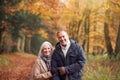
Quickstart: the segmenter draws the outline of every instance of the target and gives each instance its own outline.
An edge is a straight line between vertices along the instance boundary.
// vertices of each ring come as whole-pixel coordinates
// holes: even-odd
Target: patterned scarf
[[[48,71],[51,69],[51,57],[42,56],[42,59],[45,61]]]

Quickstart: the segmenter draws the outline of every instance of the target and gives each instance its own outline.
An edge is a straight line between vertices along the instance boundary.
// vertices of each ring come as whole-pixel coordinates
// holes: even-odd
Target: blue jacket
[[[86,58],[84,53],[82,47],[73,40],[70,40],[71,44],[66,55],[66,58],[65,58],[60,46],[60,42],[59,44],[58,42],[53,53],[51,63],[51,67],[57,69],[57,67],[60,67],[65,66],[66,70],[69,80],[82,80],[80,79],[82,75],[82,70],[86,61]],[[56,71],[53,75],[53,79],[56,80],[65,80],[66,75],[60,75],[58,71]]]

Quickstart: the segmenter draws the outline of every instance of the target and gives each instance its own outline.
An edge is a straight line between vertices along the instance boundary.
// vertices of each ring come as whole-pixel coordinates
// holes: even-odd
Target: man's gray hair
[[[57,30],[57,37],[59,33],[62,32],[66,33],[66,35],[68,35],[67,31],[63,30],[59,30],[58,32]]]

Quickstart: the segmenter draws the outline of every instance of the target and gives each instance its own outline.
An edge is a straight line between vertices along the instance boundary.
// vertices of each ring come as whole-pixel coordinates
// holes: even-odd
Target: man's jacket
[[[66,69],[67,75],[69,80],[80,80],[80,79],[82,75],[82,70],[86,61],[86,58],[84,53],[82,47],[73,40],[70,40],[70,44],[71,43],[66,55],[66,56],[65,58],[61,48],[60,43],[57,43],[57,44],[54,51],[52,56],[51,67],[57,69],[59,67],[60,67],[64,66]],[[57,71],[53,74],[53,79],[56,80],[65,80],[66,74],[65,75],[61,75],[60,76],[59,71],[55,70]]]

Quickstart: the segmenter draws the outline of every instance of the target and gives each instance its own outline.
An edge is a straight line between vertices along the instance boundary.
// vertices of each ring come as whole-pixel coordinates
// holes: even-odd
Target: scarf
[[[51,58],[50,57],[42,56],[42,58],[46,64],[48,71],[51,69]]]

